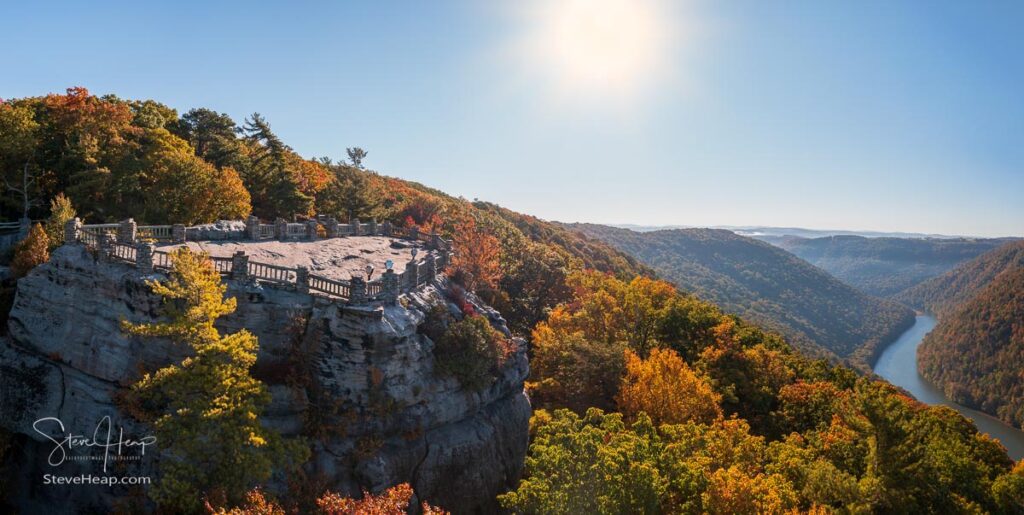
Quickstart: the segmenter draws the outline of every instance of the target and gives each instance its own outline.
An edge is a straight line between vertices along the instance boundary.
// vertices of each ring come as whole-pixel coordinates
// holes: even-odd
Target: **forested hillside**
[[[935,329],[925,337],[918,351],[918,364],[922,375],[942,388],[948,397],[957,402],[991,414],[1018,427],[1024,426],[1024,265],[999,274],[974,297],[960,305],[945,311]]]
[[[141,224],[183,223],[192,224],[242,218],[252,213],[264,219],[302,219],[316,214],[333,215],[344,221],[352,218],[386,220],[455,238],[467,282],[504,313],[513,329],[525,334],[550,308],[569,297],[564,277],[572,270],[588,267],[626,277],[652,273],[630,256],[559,226],[486,203],[472,203],[424,186],[371,172],[365,167],[367,152],[360,148],[338,149],[348,159],[304,158],[292,150],[272,129],[269,121],[256,112],[241,123],[211,109],[197,108],[181,114],[154,100],[125,100],[112,95],[95,96],[83,88],[68,88],[67,93],[8,100],[0,104],[0,171],[9,184],[0,200],[0,219],[15,220],[26,214],[34,220],[51,216],[51,201],[61,194],[71,201],[67,210],[91,223],[114,222],[131,217]]]
[[[910,311],[860,293],[780,249],[724,231],[657,231],[647,239],[597,226],[567,228],[485,203],[455,198],[427,187],[365,170],[369,157],[361,148],[347,148],[345,161],[302,158],[274,134],[268,121],[255,113],[241,124],[208,108],[179,113],[157,102],[98,97],[76,87],[66,93],[0,102],[0,166],[9,183],[24,179],[25,195],[8,189],[1,213],[8,219],[50,217],[58,228],[74,211],[95,223],[133,217],[141,223],[207,222],[224,217],[302,218],[318,214],[381,220],[441,233],[454,239],[455,259],[446,272],[453,297],[464,288],[476,291],[506,317],[515,332],[530,335],[530,377],[527,386],[534,411],[524,478],[498,501],[514,513],[1020,513],[1024,506],[1024,465],[1014,465],[1001,446],[950,408],[925,406],[886,383],[794,350],[783,337],[754,323],[783,329],[799,347],[820,355],[834,354],[863,362],[876,342],[889,339],[911,322]],[[460,377],[490,373],[500,355],[488,322],[477,318],[437,336],[438,342],[457,343],[454,363]],[[14,258],[20,267],[37,265],[51,242],[40,227]],[[286,513],[270,489],[253,489],[249,512]],[[330,483],[329,477],[295,476],[305,491]],[[682,287],[651,278],[652,270],[629,255],[634,252]],[[203,382],[234,399],[238,385],[230,381]],[[339,499],[335,511],[319,503],[320,512],[335,513],[360,509]],[[428,455],[461,452],[423,441]],[[236,412],[250,425],[259,416],[242,405]],[[576,231],[599,232],[622,250]],[[451,307],[439,303],[432,317],[450,317]],[[177,498],[197,501],[204,494],[184,489]],[[368,497],[358,506],[383,506],[383,498]],[[387,406],[358,415],[388,417]],[[211,266],[204,268],[212,286],[220,278]],[[232,484],[233,489],[266,486],[249,481]],[[368,484],[377,494],[392,485]],[[232,370],[248,376],[248,364]],[[203,403],[218,400],[197,392]],[[366,370],[370,383],[379,370]],[[234,448],[216,450],[229,457]]]
[[[805,238],[793,237],[772,239],[770,242],[825,270],[837,278],[869,294],[883,297],[893,295],[952,269],[960,264],[1010,241],[1005,239],[966,239],[962,238],[940,239],[880,237],[866,237],[850,235],[815,238]]]
[[[955,309],[972,298],[985,288],[998,276],[1005,271],[1024,266],[1024,241],[1016,241],[1005,244],[966,263],[947,273],[900,293],[894,298],[910,306],[936,314],[941,319],[944,312]]]
[[[909,310],[891,302],[868,296],[837,280],[821,270],[782,250],[765,243],[724,230],[706,229],[680,229],[640,233],[628,230],[588,224],[576,224],[568,226],[594,238],[603,240],[624,251],[634,255],[680,288],[751,320],[782,332],[795,346],[812,355],[845,358],[865,369],[877,346],[891,340],[913,323],[913,315]]]

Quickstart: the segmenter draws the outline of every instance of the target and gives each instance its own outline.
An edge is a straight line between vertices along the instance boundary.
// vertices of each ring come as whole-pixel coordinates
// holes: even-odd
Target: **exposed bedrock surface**
[[[238,297],[238,310],[218,323],[228,333],[245,327],[260,339],[260,356],[252,373],[269,384],[274,400],[264,415],[264,422],[288,435],[304,436],[314,451],[306,475],[341,493],[357,496],[362,488],[376,491],[401,482],[411,482],[419,497],[458,513],[494,510],[494,497],[512,485],[520,473],[527,446],[530,406],[522,387],[529,370],[524,341],[516,341],[518,349],[507,361],[492,385],[481,391],[466,391],[457,381],[434,373],[433,341],[418,331],[430,306],[444,301],[454,313],[458,310],[445,295],[447,279],[443,278],[405,297],[399,306],[348,307],[287,290],[229,282],[228,295]],[[55,467],[46,463],[55,445],[32,427],[43,417],[58,417],[68,432],[89,433],[107,416],[128,435],[144,435],[151,432],[117,409],[116,395],[144,372],[181,360],[186,351],[173,343],[127,337],[118,328],[121,319],[138,322],[155,320],[161,301],[150,292],[138,270],[125,265],[101,262],[81,246],[64,246],[54,252],[51,260],[20,281],[9,323],[9,338],[0,342],[0,426],[15,434],[14,503],[26,512],[45,511],[53,513],[111,509],[114,499],[130,492],[130,488],[103,486],[58,487],[41,485],[43,474],[103,473],[101,461],[67,462]],[[115,464],[119,474],[151,474],[154,452],[141,461]],[[498,329],[508,333],[500,315],[469,294],[467,300]]]

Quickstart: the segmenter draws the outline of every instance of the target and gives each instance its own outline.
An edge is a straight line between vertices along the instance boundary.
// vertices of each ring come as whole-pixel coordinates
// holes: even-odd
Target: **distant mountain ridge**
[[[970,236],[937,234],[933,233],[892,232],[884,231],[833,229],[811,229],[795,227],[747,226],[717,225],[709,226],[675,225],[610,224],[606,226],[633,230],[639,232],[649,232],[661,230],[688,229],[704,228],[728,230],[741,235],[760,239],[765,238],[777,238],[790,237],[813,238],[844,235],[849,236],[861,236],[871,238],[881,237],[946,239],[955,238],[966,238]]]
[[[642,233],[625,229],[589,224],[565,224],[590,237],[602,240],[627,253],[633,255],[684,290],[717,304],[745,318],[777,329],[802,350],[813,355],[844,359],[866,371],[878,347],[896,337],[914,322],[912,311],[895,303],[869,296],[841,282],[822,270],[781,249],[764,242],[719,229],[676,229]]]
[[[968,261],[1012,240],[1004,239],[944,238],[916,238],[868,237],[849,235],[839,235],[811,239],[796,237],[774,238],[766,240],[825,270],[837,278],[869,294],[879,296],[891,296],[951,270],[961,263]]]

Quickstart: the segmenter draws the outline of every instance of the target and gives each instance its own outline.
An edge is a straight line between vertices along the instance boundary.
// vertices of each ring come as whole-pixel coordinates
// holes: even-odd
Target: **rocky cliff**
[[[227,293],[238,298],[238,310],[218,323],[228,333],[245,327],[260,339],[260,355],[252,374],[269,384],[274,399],[263,420],[286,435],[302,436],[310,442],[314,452],[304,471],[304,480],[353,496],[364,488],[375,492],[402,481],[411,483],[419,497],[458,513],[494,510],[494,497],[518,479],[527,447],[530,406],[522,387],[528,368],[524,342],[516,340],[517,348],[488,389],[468,392],[456,380],[434,374],[433,342],[420,331],[431,305],[446,303],[455,314],[459,309],[446,297],[447,279],[440,278],[391,306],[347,306],[296,292],[231,282]],[[43,475],[103,474],[101,461],[67,461],[57,466],[49,464],[55,444],[32,426],[45,416],[59,418],[66,432],[50,429],[51,434],[89,433],[107,416],[129,436],[148,433],[119,408],[117,393],[138,379],[140,373],[183,359],[185,350],[171,343],[125,337],[118,328],[120,320],[143,322],[155,319],[161,302],[143,282],[148,278],[129,266],[101,261],[80,245],[57,249],[50,260],[20,281],[9,323],[10,337],[0,343],[0,426],[15,434],[14,504],[26,512],[108,511],[122,498],[142,498],[139,486],[44,486]],[[118,474],[143,475],[153,473],[153,449],[141,459],[110,465]],[[467,300],[502,332],[509,333],[500,315],[469,294]],[[293,478],[277,478],[280,485]]]

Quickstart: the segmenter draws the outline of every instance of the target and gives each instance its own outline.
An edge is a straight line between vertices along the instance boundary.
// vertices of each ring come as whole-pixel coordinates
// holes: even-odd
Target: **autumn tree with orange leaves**
[[[708,423],[723,416],[719,403],[721,398],[704,379],[700,377],[672,350],[654,348],[646,361],[628,349],[625,354],[626,374],[622,381],[618,401],[621,412],[632,418],[645,411],[655,424],[693,422]]]
[[[456,276],[464,277],[464,284],[469,290],[492,289],[496,287],[501,277],[499,257],[500,253],[500,243],[498,239],[484,230],[478,229],[473,219],[468,219],[456,228],[453,242],[455,255],[453,262]]]

